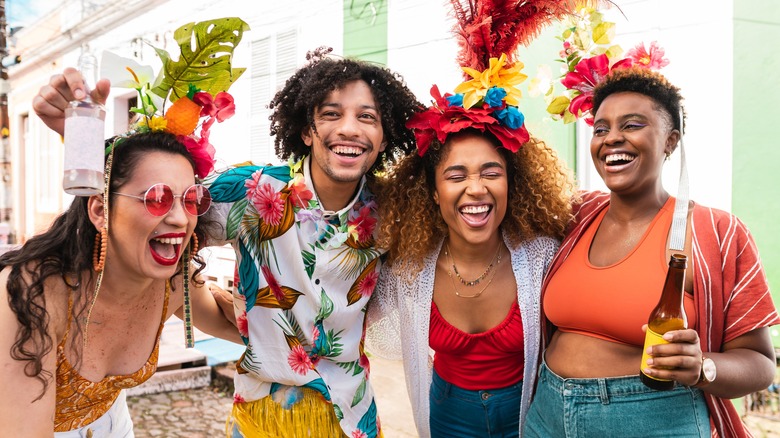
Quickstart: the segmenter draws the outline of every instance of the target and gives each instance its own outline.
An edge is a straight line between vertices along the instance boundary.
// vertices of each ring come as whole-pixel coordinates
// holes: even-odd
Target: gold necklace
[[[450,262],[453,270],[460,283],[468,287],[476,286],[482,280],[490,273],[494,266],[500,264],[501,258],[501,244],[498,245],[498,249],[493,259],[483,273],[479,277],[474,280],[468,281],[463,278],[459,273],[449,249],[448,245],[445,241],[445,254]],[[451,273],[448,269],[448,274],[452,277]]]
[[[489,287],[495,277],[497,270],[492,273],[489,280],[481,290],[474,294],[470,295],[462,295],[459,291],[456,284],[451,271],[448,268],[447,273],[452,283],[453,288],[455,295],[461,298],[476,298],[482,295],[485,290]],[[455,266],[447,248],[445,251],[445,255],[447,256],[453,267]],[[498,263],[500,263],[501,256],[500,253],[501,245],[499,245],[499,252],[497,255]]]

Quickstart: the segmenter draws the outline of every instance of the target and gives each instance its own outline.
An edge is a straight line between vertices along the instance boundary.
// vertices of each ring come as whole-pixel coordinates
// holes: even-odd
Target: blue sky
[[[7,0],[5,5],[6,9],[6,18],[9,28],[28,25],[32,23],[39,17],[55,8],[62,0]]]

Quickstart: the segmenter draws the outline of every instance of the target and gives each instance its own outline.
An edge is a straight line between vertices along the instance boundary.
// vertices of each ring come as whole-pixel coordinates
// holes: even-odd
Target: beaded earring
[[[93,267],[94,271],[98,273],[102,272],[105,266],[105,261],[107,249],[107,240],[108,236],[107,227],[104,226],[103,228],[99,230],[95,237],[94,249],[93,254]]]

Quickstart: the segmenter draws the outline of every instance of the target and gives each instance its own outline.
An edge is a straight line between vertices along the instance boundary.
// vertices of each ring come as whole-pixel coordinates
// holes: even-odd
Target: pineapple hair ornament
[[[247,23],[235,16],[182,25],[172,34],[180,49],[180,56],[176,61],[164,49],[154,48],[164,65],[155,79],[152,68],[104,51],[100,75],[111,80],[112,86],[136,89],[139,97],[139,107],[131,108],[131,111],[142,116],[131,128],[129,133],[163,131],[176,135],[178,141],[186,147],[195,163],[196,177],[205,178],[214,168],[215,148],[209,143],[210,129],[215,122],[223,122],[235,114],[234,99],[226,90],[245,72],[246,68],[233,68],[231,64],[233,51],[249,28]]]
[[[215,150],[209,142],[210,127],[216,122],[223,122],[235,114],[234,98],[226,91],[246,69],[232,67],[232,55],[244,32],[250,29],[248,24],[236,16],[182,25],[173,35],[180,48],[179,60],[173,60],[166,50],[154,48],[163,63],[163,68],[155,79],[151,67],[141,65],[133,60],[104,52],[101,64],[101,76],[111,80],[112,86],[136,89],[139,97],[139,106],[130,110],[141,116],[127,133],[106,142],[105,188],[103,195],[105,221],[106,225],[100,233],[101,242],[100,255],[93,260],[96,267],[100,267],[84,333],[84,347],[86,347],[89,318],[100,290],[104,269],[108,230],[108,204],[110,196],[110,174],[114,149],[128,137],[138,133],[167,132],[176,136],[177,141],[186,147],[195,165],[195,176],[202,179],[214,169]],[[194,339],[189,288],[189,261],[198,251],[198,236],[192,235],[193,246],[187,245],[182,254],[185,347],[194,348]],[[166,280],[166,294],[171,284]],[[172,104],[165,110],[166,101]]]

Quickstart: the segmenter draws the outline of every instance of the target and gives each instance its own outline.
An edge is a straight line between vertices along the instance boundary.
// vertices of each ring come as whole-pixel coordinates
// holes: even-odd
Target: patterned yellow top
[[[113,404],[122,389],[131,388],[139,385],[149,379],[157,369],[160,336],[165,320],[170,292],[170,284],[166,282],[165,298],[160,325],[158,329],[154,348],[147,362],[138,370],[132,374],[120,376],[107,376],[98,382],[93,382],[81,377],[65,357],[65,346],[69,331],[73,304],[72,296],[69,297],[68,322],[65,335],[58,345],[57,349],[56,392],[56,399],[54,432],[64,432],[80,428],[95,421],[108,411]]]

